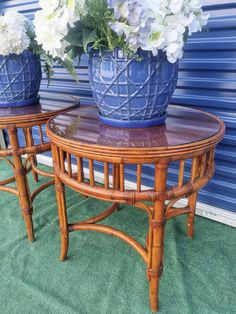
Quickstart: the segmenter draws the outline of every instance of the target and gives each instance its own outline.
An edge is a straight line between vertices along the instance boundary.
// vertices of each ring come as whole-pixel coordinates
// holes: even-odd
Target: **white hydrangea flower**
[[[169,7],[172,13],[175,14],[179,13],[181,11],[183,4],[183,0],[170,0]]]
[[[165,51],[169,62],[173,63],[183,56],[184,36],[186,34],[190,35],[195,32],[201,31],[203,26],[207,23],[208,16],[203,14],[201,6],[200,0],[114,0],[108,0],[109,7],[114,10],[114,15],[116,20],[114,23],[110,23],[110,27],[120,36],[125,35],[126,42],[131,50],[136,52],[138,48],[145,50],[152,51],[155,56],[161,48]]]
[[[59,1],[61,0],[39,0],[39,4],[43,11],[48,15],[49,15],[55,11],[59,6],[61,2]]]
[[[208,16],[204,15],[201,8],[200,0],[106,0],[109,8],[113,10],[114,14],[114,21],[109,23],[110,28],[119,36],[123,36],[127,44],[129,49],[135,52],[140,48],[144,50],[152,51],[155,56],[160,49],[166,52],[167,57],[170,62],[176,62],[183,54],[184,39],[186,35],[190,35],[195,32],[201,31],[203,26],[207,23]],[[66,58],[66,48],[69,44],[65,39],[69,29],[68,26],[73,27],[74,23],[79,20],[82,16],[87,14],[86,4],[86,0],[40,0],[41,11],[36,12],[34,22],[36,30],[36,36],[38,43],[42,45],[45,51],[55,57]]]
[[[32,25],[30,21],[22,15],[16,11],[10,10],[5,13],[4,15],[0,16],[0,55],[5,56],[11,54],[21,54],[24,50],[28,48],[30,44],[30,39],[27,33],[28,31],[32,31]]]
[[[42,9],[42,10],[36,12],[34,22],[36,37],[37,42],[42,46],[44,50],[55,58],[57,57],[63,60],[65,60],[67,56],[65,52],[66,48],[68,44],[64,38],[68,32],[68,24],[71,28],[76,21],[80,20],[80,15],[84,13],[85,0],[40,0],[39,3]]]
[[[192,12],[196,12],[196,13],[201,11],[201,2],[198,0],[191,0],[187,1],[184,1],[185,10],[186,10],[189,15]]]

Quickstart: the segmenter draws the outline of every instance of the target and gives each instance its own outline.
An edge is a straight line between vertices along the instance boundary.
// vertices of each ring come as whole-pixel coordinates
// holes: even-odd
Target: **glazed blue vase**
[[[30,105],[37,103],[40,100],[38,95],[42,74],[40,61],[30,50],[25,50],[22,54],[18,55],[14,54],[11,54],[7,56],[0,56],[0,107],[14,107]]]
[[[99,110],[99,118],[103,123],[114,127],[129,128],[134,128],[149,127],[159,125],[165,122],[167,106],[176,87],[178,75],[178,62],[173,64],[169,63],[164,52],[160,51],[156,57],[150,52],[140,50],[138,53],[140,59],[127,57],[121,50],[116,49],[112,51],[102,51],[102,54],[97,50],[91,50],[89,61],[89,76],[93,95]]]

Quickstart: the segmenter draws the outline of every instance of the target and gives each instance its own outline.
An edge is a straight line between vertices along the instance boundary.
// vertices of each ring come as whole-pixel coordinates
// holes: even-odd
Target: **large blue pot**
[[[156,57],[151,52],[143,51],[139,51],[139,60],[136,58],[130,58],[123,54],[123,52],[117,49],[113,51],[104,51],[100,54],[98,50],[91,50],[89,61],[89,73],[92,90],[95,101],[99,109],[99,117],[102,122],[110,126],[131,128],[148,127],[158,125],[164,123],[166,118],[166,110],[167,106],[176,86],[178,75],[178,62],[173,64],[169,63],[164,52],[160,51]]]
[[[11,107],[24,106],[34,104],[38,102],[39,100],[38,94],[42,75],[40,60],[29,50],[25,50],[22,54],[18,55],[14,54],[11,54],[7,56],[0,56],[0,107]]]

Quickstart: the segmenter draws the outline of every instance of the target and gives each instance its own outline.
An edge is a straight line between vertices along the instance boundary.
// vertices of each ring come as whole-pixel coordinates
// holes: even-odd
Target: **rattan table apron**
[[[170,106],[168,110],[168,117],[164,125],[145,129],[122,129],[107,127],[98,121],[96,108],[87,106],[51,119],[47,125],[47,134],[52,143],[52,150],[55,173],[55,180],[61,236],[61,260],[65,259],[68,251],[69,233],[78,230],[91,230],[113,235],[125,241],[141,255],[147,266],[147,276],[150,283],[150,305],[153,312],[158,310],[158,297],[159,279],[162,273],[163,266],[164,234],[165,223],[169,219],[184,213],[187,217],[187,236],[193,239],[194,231],[194,220],[198,191],[209,182],[214,173],[214,158],[215,146],[222,140],[224,133],[224,123],[215,116],[199,111],[182,107]],[[145,248],[134,239],[122,231],[97,223],[118,209],[119,203],[126,203],[141,208],[148,213],[149,229],[147,236]],[[68,223],[65,196],[65,185],[85,195],[99,199],[112,202],[111,206],[105,211],[97,216],[82,222]],[[154,183],[152,187],[146,188],[142,185],[143,165],[153,165],[153,175]],[[127,185],[125,167],[131,164],[136,166],[136,179],[132,191]],[[167,186],[167,176],[169,167],[174,162],[178,165],[176,183],[171,186]],[[103,180],[102,185],[96,183],[95,178],[96,161],[103,165]],[[187,198],[187,205],[181,208],[174,205],[182,198]],[[88,166],[88,181],[85,175],[85,159]],[[76,161],[76,165],[72,167],[72,156]],[[185,175],[190,166],[190,177]]]
[[[69,99],[63,103],[58,104],[54,101],[47,100],[46,96],[41,99],[41,103],[29,106],[12,108],[0,108],[0,129],[4,129],[4,131],[9,140],[9,144],[8,148],[0,148],[0,159],[6,161],[12,168],[14,175],[10,178],[5,179],[0,181],[0,191],[8,192],[17,196],[19,200],[20,206],[25,223],[29,241],[34,241],[34,231],[32,217],[33,208],[32,203],[35,197],[43,190],[52,184],[54,184],[54,173],[48,173],[37,168],[36,154],[42,153],[51,150],[51,146],[48,140],[43,135],[43,127],[49,119],[55,115],[78,107],[78,101],[72,98]],[[38,174],[52,178],[49,182],[42,184],[41,186],[31,193],[26,174],[32,171],[35,181],[38,182]],[[36,145],[32,131],[33,126],[38,132],[38,142]],[[20,129],[22,130],[25,144],[20,144],[18,133]],[[16,183],[16,188],[7,185],[15,181]],[[26,155],[24,159],[21,156]]]

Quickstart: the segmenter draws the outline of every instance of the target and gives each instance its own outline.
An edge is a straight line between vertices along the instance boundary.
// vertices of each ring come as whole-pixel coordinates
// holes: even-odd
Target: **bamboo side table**
[[[61,261],[67,257],[70,232],[80,230],[88,230],[100,232],[115,236],[126,242],[141,255],[147,266],[147,275],[150,285],[150,306],[153,312],[158,310],[158,297],[159,281],[163,268],[164,236],[165,223],[169,219],[182,214],[187,215],[187,237],[194,238],[194,220],[198,191],[209,182],[214,173],[214,158],[215,146],[222,140],[225,128],[223,122],[213,115],[200,111],[182,107],[170,106],[168,110],[168,115],[165,125],[144,129],[120,129],[108,127],[99,122],[97,116],[97,109],[93,107],[85,107],[67,114],[63,114],[51,119],[47,125],[47,134],[52,143],[52,150],[55,174],[55,181],[61,237]],[[145,247],[127,234],[119,230],[97,223],[116,211],[120,203],[127,203],[142,209],[147,213],[149,220],[149,229]],[[102,213],[85,221],[68,224],[65,196],[65,185],[87,196],[113,202],[110,207]],[[142,184],[143,180],[143,165],[152,165],[154,183],[152,187],[146,189]],[[126,165],[133,165],[136,169],[136,178],[133,190],[128,189],[126,182]],[[167,181],[168,169],[173,162],[177,168],[176,182],[168,186]],[[103,185],[95,183],[95,172],[96,161],[103,165]],[[183,198],[187,199],[187,205],[181,208],[176,206],[177,201]],[[88,180],[85,180],[85,161],[88,166]],[[76,162],[76,169],[72,168],[72,157]]]
[[[34,241],[34,231],[32,217],[33,208],[32,204],[35,197],[46,188],[54,183],[54,177],[53,173],[48,173],[37,168],[36,154],[42,153],[51,150],[51,146],[48,140],[43,137],[43,129],[48,120],[55,115],[78,107],[78,103],[77,99],[69,98],[60,104],[47,98],[47,94],[45,94],[40,103],[32,106],[19,107],[15,108],[0,108],[0,129],[3,129],[9,141],[9,145],[8,148],[0,148],[0,160],[4,160],[11,166],[14,175],[11,177],[0,181],[0,191],[12,193],[18,197],[20,206],[25,223],[29,241]],[[31,171],[32,171],[35,181],[38,182],[38,175],[44,175],[52,179],[48,182],[41,185],[41,186],[31,193],[28,182],[27,175]],[[24,140],[23,144],[20,143],[18,134],[21,130]],[[37,136],[38,140],[36,141],[35,137],[32,133],[32,128],[34,128],[34,132],[38,132]],[[7,185],[15,181],[16,183],[16,188]],[[21,156],[26,155],[24,160]]]

